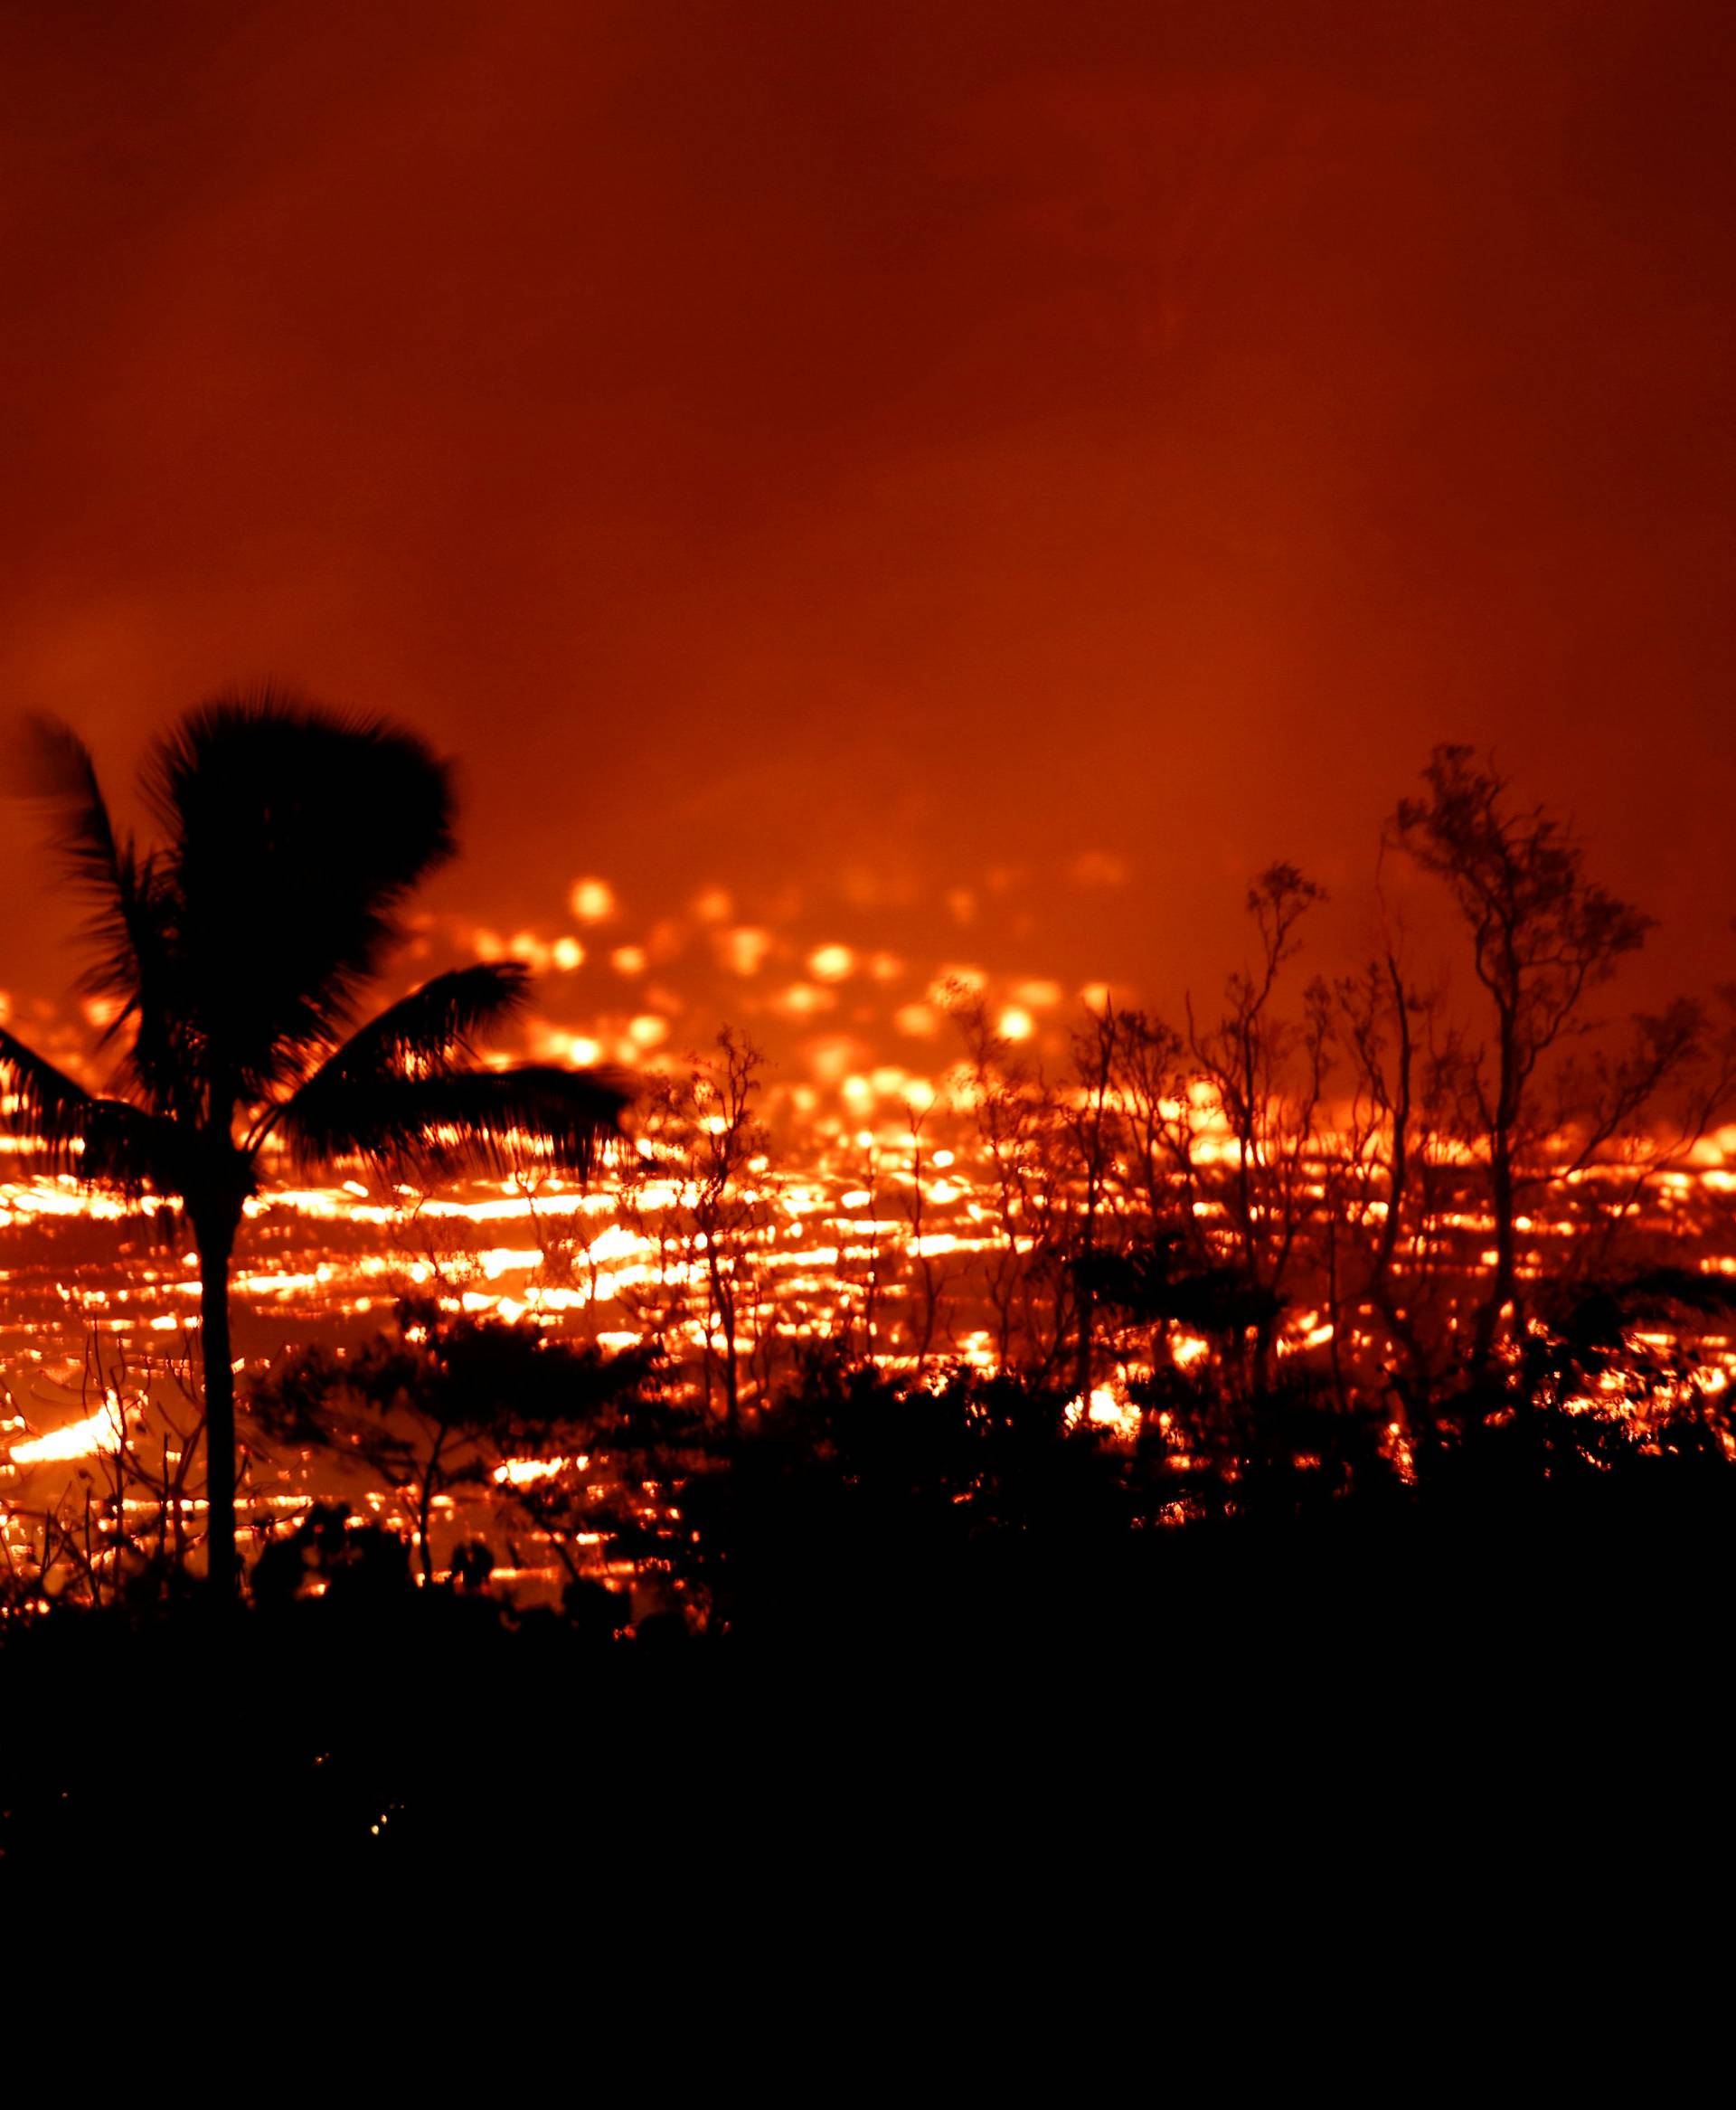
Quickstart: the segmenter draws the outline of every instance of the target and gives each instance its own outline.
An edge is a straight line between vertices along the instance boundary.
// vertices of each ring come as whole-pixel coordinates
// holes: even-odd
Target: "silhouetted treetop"
[[[1444,881],[1473,935],[1477,972],[1499,1003],[1518,993],[1522,981],[1531,1016],[1527,1037],[1535,1047],[1546,1045],[1587,989],[1609,979],[1621,957],[1641,947],[1655,921],[1586,877],[1582,848],[1568,828],[1540,807],[1515,812],[1507,800],[1508,783],[1466,744],[1437,746],[1422,774],[1429,795],[1400,801],[1393,822],[1398,840],[1420,866]]]
[[[456,851],[450,768],[415,734],[376,720],[351,720],[269,688],[198,707],[155,744],[141,781],[164,839],[146,850],[117,832],[89,752],[70,727],[32,721],[22,787],[51,809],[56,849],[73,885],[91,901],[94,961],[83,985],[112,1008],[102,1042],[118,1052],[109,1093],[91,1093],[14,1036],[0,1028],[0,1127],[34,1148],[51,1169],[131,1192],[148,1187],[183,1202],[200,1255],[213,1577],[227,1587],[233,1575],[233,1384],[227,1303],[228,1269],[245,1201],[257,1187],[259,1151],[275,1138],[304,1169],[358,1159],[428,1183],[463,1171],[502,1173],[526,1157],[586,1174],[629,1096],[619,1077],[541,1066],[477,1067],[475,1036],[508,1020],[525,999],[525,973],[515,963],[481,964],[439,976],[353,1031],[363,995],[402,933],[398,913],[410,889]]]

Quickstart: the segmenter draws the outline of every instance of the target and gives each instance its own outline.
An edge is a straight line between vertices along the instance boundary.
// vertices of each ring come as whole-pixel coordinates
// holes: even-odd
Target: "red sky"
[[[1378,824],[1438,738],[1492,742],[1523,787],[1577,814],[1605,877],[1665,918],[1655,976],[1697,985],[1736,974],[1731,499],[1736,17],[1723,5],[1070,0],[666,1],[666,5],[153,5],[14,0],[1,13],[0,703],[62,712],[121,783],[151,730],[213,687],[269,674],[416,724],[464,761],[467,855],[439,895],[505,928],[557,919],[571,878],[599,870],[648,914],[712,882],[824,924],[841,893],[865,931],[891,896],[908,927],[951,887],[980,893],[969,948],[1043,973],[1128,975],[1159,998],[1224,965],[1244,876],[1283,854],[1348,897],[1369,875]],[[9,820],[0,849],[7,917],[0,984],[49,989],[67,978],[32,855]],[[1119,889],[1068,880],[1082,853],[1122,860]]]

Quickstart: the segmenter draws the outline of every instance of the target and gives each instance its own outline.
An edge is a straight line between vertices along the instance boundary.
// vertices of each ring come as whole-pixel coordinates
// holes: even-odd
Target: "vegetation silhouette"
[[[1491,761],[1439,748],[1383,837],[1445,886],[1471,946],[1475,1011],[1461,1020],[1386,929],[1360,972],[1288,993],[1316,886],[1277,863],[1249,888],[1252,960],[1179,1027],[1104,998],[1056,1073],[998,1034],[976,989],[953,1006],[966,1049],[955,1175],[975,1232],[934,1236],[935,1159],[913,1107],[907,1159],[841,1179],[830,1261],[766,1178],[777,1137],[759,1114],[759,1050],[734,1034],[642,1093],[611,1224],[562,1216],[534,1282],[562,1292],[532,1320],[484,1319],[431,1262],[374,1339],[289,1350],[254,1382],[249,1406],[263,1441],[311,1460],[319,1498],[279,1522],[247,1576],[245,1684],[215,1679],[178,1537],[180,1480],[143,1481],[124,1439],[105,1516],[84,1528],[85,1605],[40,1564],[0,1572],[0,1666],[29,1735],[0,1749],[0,1854],[54,1856],[99,1820],[120,1713],[136,1721],[129,1776],[172,1793],[183,1752],[243,1733],[282,1842],[381,1856],[524,1802],[562,1808],[582,1767],[613,1793],[623,1771],[813,1753],[830,1713],[850,1747],[885,1736],[892,1779],[922,1738],[981,1709],[1070,1725],[1112,1695],[1176,1721],[1262,1713],[1261,1752],[1321,1707],[1373,1717],[1402,1784],[1412,1759],[1389,1713],[1401,1689],[1487,1710],[1552,1691],[1576,1661],[1606,1679],[1706,1661],[1736,1580],[1736,1288],[1726,1242],[1685,1235],[1694,1147],[1736,1085],[1736,1039],[1694,1002],[1600,1033],[1586,1005],[1645,936],[1646,919],[1594,885],[1575,840],[1541,809],[1516,807]],[[170,846],[151,856],[116,845],[82,749],[58,730],[39,736],[39,784],[58,801],[75,866],[99,894],[122,1090],[91,1099],[12,1039],[0,1040],[14,1132],[80,1177],[184,1201],[211,1297],[259,1153],[446,1172],[512,1169],[522,1148],[584,1169],[622,1112],[615,1079],[470,1068],[467,1044],[523,994],[516,969],[461,970],[354,1030],[355,994],[390,941],[392,906],[450,837],[440,768],[374,728],[283,733],[297,752],[344,753],[407,788],[402,844],[319,875],[309,931],[293,930],[297,828],[242,790],[232,835],[201,807],[206,746],[269,744],[274,704],[222,720],[156,795]],[[215,879],[276,828],[291,837],[248,894]],[[158,1556],[127,1590],[128,1471]],[[574,1308],[610,1348],[558,1337],[553,1313]],[[1648,1187],[1669,1204],[1635,1231]]]
[[[1580,1028],[1585,997],[1610,979],[1623,957],[1641,948],[1653,920],[1587,877],[1582,849],[1560,821],[1540,808],[1514,811],[1505,780],[1466,745],[1438,746],[1424,773],[1427,797],[1401,800],[1392,824],[1397,843],[1426,871],[1443,880],[1471,938],[1473,968],[1493,1012],[1495,1031],[1490,1057],[1471,1064],[1467,1079],[1486,1146],[1496,1259],[1476,1322],[1474,1358],[1486,1367],[1502,1319],[1514,1311],[1518,1288],[1516,1225],[1527,1169],[1537,1148],[1539,1068],[1552,1049]],[[1690,1006],[1674,1022],[1654,1063],[1643,1063],[1601,1116],[1611,1130],[1643,1103],[1656,1074],[1697,1036],[1702,1020]]]
[[[392,1331],[377,1335],[353,1354],[335,1353],[316,1343],[283,1358],[252,1391],[250,1408],[263,1433],[287,1446],[321,1446],[365,1469],[404,1497],[411,1518],[416,1556],[426,1585],[437,1580],[429,1520],[449,1489],[491,1484],[510,1461],[541,1462],[576,1450],[597,1454],[631,1416],[642,1433],[656,1397],[657,1356],[643,1344],[611,1356],[524,1327],[448,1311],[434,1299],[404,1300]],[[461,1547],[461,1569],[476,1569],[488,1548]],[[281,1540],[264,1549],[261,1563],[278,1553]],[[575,1585],[584,1580],[576,1566],[569,1569]]]
[[[371,1163],[433,1182],[469,1171],[506,1171],[527,1152],[582,1174],[617,1128],[627,1094],[618,1078],[552,1067],[477,1068],[474,1038],[509,1021],[526,998],[526,971],[515,962],[478,964],[442,974],[358,1026],[362,999],[401,935],[398,912],[411,888],[456,852],[451,771],[415,734],[377,720],[349,720],[270,689],[194,709],[154,746],[141,784],[164,840],[142,850],[117,830],[84,743],[60,723],[33,722],[26,787],[53,810],[61,866],[93,905],[89,934],[97,956],[81,986],[109,1012],[101,1044],[116,1058],[108,1092],[91,1093],[12,1034],[0,1028],[1,1123],[52,1169],[94,1186],[178,1201],[198,1251],[209,1524],[208,1579],[222,1599],[236,1589],[236,1445],[228,1283],[237,1233],[269,1150],[300,1169]]]

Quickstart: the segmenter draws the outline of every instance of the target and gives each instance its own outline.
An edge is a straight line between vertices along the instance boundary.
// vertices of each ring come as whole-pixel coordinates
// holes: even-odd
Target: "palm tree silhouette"
[[[450,770],[416,735],[380,721],[351,722],[271,690],[194,709],[153,747],[140,785],[165,839],[144,852],[117,832],[84,743],[58,721],[32,721],[26,791],[50,801],[58,819],[55,847],[73,884],[92,901],[95,960],[81,987],[114,1008],[102,1041],[119,1055],[106,1094],[90,1093],[8,1032],[0,1029],[0,1131],[33,1143],[46,1167],[97,1187],[179,1199],[198,1252],[209,1514],[208,1576],[224,1598],[236,1588],[234,1395],[228,1281],[237,1232],[269,1145],[300,1173],[359,1163],[429,1184],[463,1173],[506,1173],[528,1157],[585,1175],[618,1124],[629,1093],[616,1076],[539,1066],[475,1067],[473,1037],[512,1015],[527,994],[519,963],[481,964],[440,974],[357,1027],[360,997],[401,934],[396,912],[411,887],[455,852]]]

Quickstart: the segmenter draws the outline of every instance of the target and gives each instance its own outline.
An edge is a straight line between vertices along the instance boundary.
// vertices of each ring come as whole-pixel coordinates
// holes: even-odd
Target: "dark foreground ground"
[[[217,1617],[194,1601],[165,1615],[61,1614],[14,1625],[0,1648],[0,1881],[135,1877],[218,1860],[241,1884],[495,1856],[503,1867],[633,1853],[649,1840],[694,1835],[772,1800],[863,1813],[903,1805],[972,1823],[989,1799],[1116,1780],[1129,1789],[1078,1788],[1096,1802],[1166,1783],[1149,1820],[1186,1829],[1225,1822],[1229,1775],[1306,1826],[1320,1780],[1413,1828],[1455,1777],[1463,1791],[1533,1798],[1558,1782],[1616,1809],[1689,1812],[1708,1790],[1669,1755],[1675,1735],[1721,1720],[1730,1683],[1736,1541],[1722,1502],[1614,1512],[1585,1501],[1263,1531],[1177,1532],[1059,1562],[1016,1542],[986,1548],[943,1575],[886,1567],[846,1589],[835,1575],[750,1608],[724,1638],[688,1639],[670,1622],[624,1640],[550,1612],[510,1617],[486,1594],[355,1590]]]

